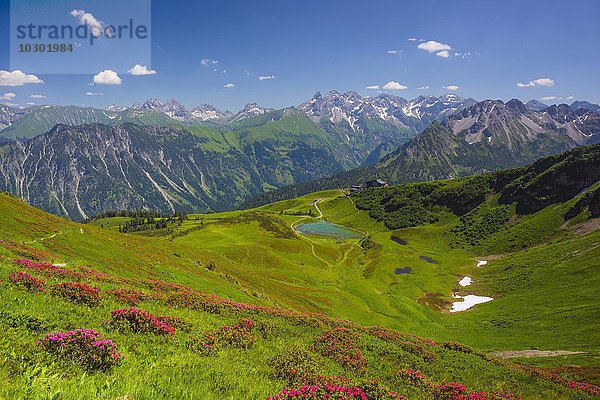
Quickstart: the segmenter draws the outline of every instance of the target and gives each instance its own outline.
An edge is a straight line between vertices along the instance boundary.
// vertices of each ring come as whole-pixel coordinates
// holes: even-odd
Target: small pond
[[[394,271],[395,274],[398,275],[403,274],[407,274],[411,273],[412,269],[413,268],[407,267],[405,268],[396,268]]]
[[[409,243],[406,240],[399,237],[393,236],[391,236],[390,239],[395,242],[401,245],[406,245]]]
[[[431,264],[437,264],[439,263],[435,260],[427,256],[419,256],[419,258]]]
[[[337,239],[360,238],[364,236],[361,232],[355,230],[344,226],[325,221],[317,221],[319,222],[304,223],[296,226],[295,228],[299,233],[310,236],[328,237]]]

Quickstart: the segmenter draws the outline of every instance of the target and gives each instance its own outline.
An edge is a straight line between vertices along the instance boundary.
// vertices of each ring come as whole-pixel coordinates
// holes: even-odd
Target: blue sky
[[[157,73],[150,75],[130,75],[119,57],[95,57],[99,70],[114,70],[122,81],[117,85],[91,84],[95,74],[34,74],[45,83],[0,87],[0,99],[7,93],[12,94],[0,101],[23,105],[30,101],[39,104],[68,104],[104,107],[113,103],[127,105],[150,98],[174,98],[188,106],[210,102],[224,109],[238,110],[249,101],[276,108],[299,104],[317,92],[355,90],[364,95],[376,95],[388,83],[389,92],[407,98],[425,94],[438,95],[453,90],[457,94],[478,99],[497,98],[508,100],[515,97],[522,100],[537,99],[549,103],[570,102],[577,99],[600,103],[599,53],[600,33],[600,2],[595,0],[555,1],[431,1],[316,1],[288,2],[280,1],[152,1],[151,62],[138,62]],[[67,16],[73,8],[83,9],[101,21],[115,21],[117,11],[99,1],[57,1],[52,2],[55,14]],[[8,38],[10,33],[8,0],[0,0],[0,37]],[[0,70],[11,73],[10,41],[2,39],[0,43]],[[42,99],[31,99],[30,95],[44,95]]]

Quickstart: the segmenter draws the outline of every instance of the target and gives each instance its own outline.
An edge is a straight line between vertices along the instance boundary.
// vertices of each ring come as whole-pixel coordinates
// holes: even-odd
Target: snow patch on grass
[[[449,312],[458,312],[467,310],[478,304],[480,304],[494,300],[492,297],[481,296],[473,295],[462,296],[454,295],[453,298],[460,298],[464,301],[456,302],[452,303],[452,308]]]

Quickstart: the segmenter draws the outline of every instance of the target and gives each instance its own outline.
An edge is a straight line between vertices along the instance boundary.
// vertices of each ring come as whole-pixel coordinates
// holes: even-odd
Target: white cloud
[[[460,87],[457,85],[449,85],[447,86],[443,86],[443,88],[444,88],[451,91],[455,91],[459,89]]]
[[[275,76],[273,75],[269,75],[267,76],[259,76],[259,78],[258,78],[260,81],[267,80],[275,79]]]
[[[552,100],[556,100],[558,98],[555,96],[544,96],[546,97],[542,97],[539,99],[546,101]]]
[[[448,58],[450,54],[449,53],[447,50],[442,50],[444,51],[441,51],[435,54],[438,56],[444,58]]]
[[[550,87],[554,85],[555,81],[549,78],[539,78],[534,80],[527,83],[517,83],[517,87],[523,88],[526,87],[542,86],[546,87]]]
[[[147,66],[143,66],[139,64],[137,64],[126,72],[130,73],[132,75],[152,75],[158,73],[154,70],[150,69],[149,70]]]
[[[469,57],[473,54],[471,52],[467,52],[459,53],[461,52],[456,52],[455,51],[454,56],[463,58],[464,59]]]
[[[426,42],[421,43],[416,47],[419,49],[427,51],[430,53],[446,51],[453,49],[450,45],[431,40]]]
[[[69,14],[74,17],[78,19],[79,23],[82,25],[87,25],[92,35],[97,38],[101,36],[104,26],[103,22],[98,20],[90,13],[86,12],[83,10],[79,10],[73,9]],[[111,32],[107,30],[106,32],[108,35],[106,36],[111,36]]]
[[[27,84],[38,84],[43,83],[43,80],[39,79],[36,75],[26,74],[20,70],[15,70],[11,72],[3,70],[0,70],[0,86],[21,86]]]
[[[541,78],[533,81],[536,85],[549,87],[554,85],[555,84],[554,80],[553,80],[549,78]]]
[[[205,58],[207,59],[202,59],[201,62],[202,65],[205,66],[215,65],[220,63],[220,61],[212,59],[211,59]]]
[[[407,41],[416,42],[417,40],[417,39],[412,37],[407,39],[409,40]]]
[[[417,90],[424,90],[429,89],[429,86],[422,86],[417,88],[419,89]]]
[[[388,49],[387,54],[397,54],[398,52],[398,50],[389,50]]]
[[[96,92],[91,92],[89,91],[85,93],[85,95],[90,96],[102,96],[103,94],[104,93]]]
[[[366,87],[366,89],[371,90],[376,90],[380,89],[380,86],[378,85],[370,85]]]
[[[16,96],[16,94],[15,93],[7,92],[9,93],[4,93],[4,95],[0,96],[0,100],[13,100]]]
[[[30,105],[31,106],[37,104],[33,102],[27,102],[26,105]]]
[[[232,83],[228,83],[224,85],[224,88],[232,88],[236,86]]]
[[[121,78],[119,77],[117,73],[109,69],[110,70],[104,70],[100,72],[93,77],[93,84],[110,85],[120,85],[122,82]]]
[[[385,90],[402,90],[407,89],[407,86],[406,86],[394,81],[390,81],[384,85],[383,88]]]
[[[41,99],[46,98],[46,96],[39,94],[33,94],[29,96],[30,98],[35,99]]]
[[[575,99],[575,96],[567,96],[566,98],[567,100],[571,100]]]

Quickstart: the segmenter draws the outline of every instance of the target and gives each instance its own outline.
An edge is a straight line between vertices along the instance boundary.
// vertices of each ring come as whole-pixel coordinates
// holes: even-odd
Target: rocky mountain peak
[[[271,108],[267,108],[260,106],[257,103],[253,102],[245,105],[243,109],[232,118],[232,121],[237,122],[245,119],[252,118],[274,111],[275,110]]]
[[[594,104],[587,101],[574,101],[570,106],[573,110],[578,111],[576,110],[583,109],[593,111],[599,113],[600,113],[600,105]]]
[[[536,111],[541,111],[548,107],[548,105],[533,99],[525,103],[525,107],[529,110]]]
[[[192,109],[190,112],[192,118],[204,121],[225,121],[229,119],[233,114],[229,111],[223,111],[211,104],[200,104]]]
[[[115,112],[120,112],[124,111],[128,109],[128,107],[114,104],[109,105],[106,110],[108,111]]]
[[[518,113],[525,114],[527,111],[527,109],[523,103],[517,99],[512,99],[504,105],[511,110]]]

